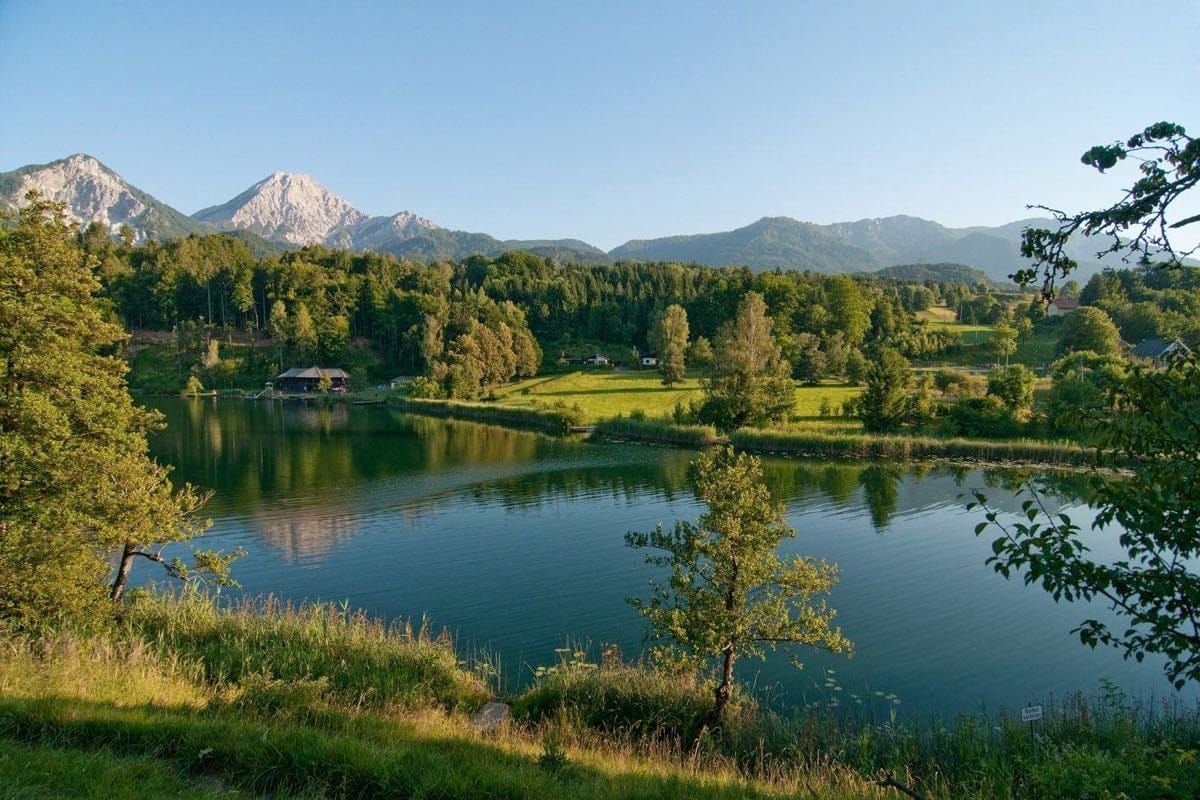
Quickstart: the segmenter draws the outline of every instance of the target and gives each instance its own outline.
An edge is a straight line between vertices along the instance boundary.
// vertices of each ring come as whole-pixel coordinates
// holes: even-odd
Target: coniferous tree
[[[891,432],[897,430],[908,419],[910,408],[910,396],[911,372],[908,361],[892,348],[879,348],[870,361],[865,374],[865,389],[858,401],[859,414],[865,429],[871,432]]]
[[[649,336],[651,347],[655,350],[658,360],[658,366],[664,385],[671,386],[683,378],[685,367],[685,355],[689,334],[689,327],[686,311],[679,305],[671,304],[656,319]]]

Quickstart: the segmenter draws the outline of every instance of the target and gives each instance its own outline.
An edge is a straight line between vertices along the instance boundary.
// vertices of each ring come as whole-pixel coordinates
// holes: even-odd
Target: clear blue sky
[[[0,171],[81,151],[95,155],[135,184],[187,213],[224,201],[276,169],[307,172],[369,214],[414,210],[444,225],[507,237],[580,237],[607,248],[630,238],[730,229],[770,214],[823,222],[907,213],[954,225],[997,224],[1026,216],[1027,201],[1087,208],[1112,197],[1116,184],[1077,164],[1081,151],[1165,117],[1200,130],[1200,7],[1198,0],[929,2],[505,3],[29,2],[0,0]]]

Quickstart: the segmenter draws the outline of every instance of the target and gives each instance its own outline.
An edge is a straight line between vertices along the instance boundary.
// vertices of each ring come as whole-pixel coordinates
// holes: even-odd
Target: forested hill
[[[898,264],[877,270],[874,274],[881,277],[913,282],[960,283],[969,286],[991,286],[998,289],[1002,288],[1011,289],[1015,288],[1011,282],[1002,282],[994,280],[981,270],[962,264],[961,263],[931,263]]]
[[[826,274],[862,272],[879,268],[888,264],[871,253],[830,234],[820,226],[784,217],[765,217],[752,224],[729,232],[666,237],[657,239],[630,241],[609,252],[613,260],[676,261],[714,266],[743,265],[757,271],[780,269],[803,269]]]

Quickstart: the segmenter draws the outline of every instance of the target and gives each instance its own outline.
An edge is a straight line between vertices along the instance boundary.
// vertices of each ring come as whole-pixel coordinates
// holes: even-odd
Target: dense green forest
[[[756,274],[747,269],[660,263],[625,262],[612,265],[563,265],[527,252],[513,251],[494,258],[475,256],[460,262],[419,263],[385,255],[313,247],[257,257],[245,241],[220,234],[132,246],[92,229],[81,234],[85,248],[101,262],[102,283],[117,315],[131,329],[172,330],[189,324],[289,339],[276,358],[339,359],[352,339],[367,339],[383,371],[421,373],[436,356],[437,340],[447,346],[476,319],[501,314],[512,327],[528,327],[552,360],[561,348],[584,343],[610,348],[617,361],[632,347],[649,351],[651,328],[658,313],[673,303],[686,309],[692,336],[711,339],[732,316],[739,300],[752,290],[764,295],[777,339],[790,358],[815,344],[836,352],[883,340],[912,358],[935,354],[957,345],[957,337],[919,321],[913,314],[947,297],[971,296],[978,287],[932,281],[921,284],[883,278],[820,275],[793,271]],[[491,303],[506,307],[504,312],[489,311]]]

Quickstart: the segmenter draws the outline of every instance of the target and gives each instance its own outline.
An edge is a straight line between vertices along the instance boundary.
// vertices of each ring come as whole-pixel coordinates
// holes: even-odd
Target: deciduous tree
[[[713,706],[702,721],[705,726],[719,727],[734,687],[734,665],[739,658],[758,657],[780,645],[806,645],[837,652],[850,652],[851,644],[833,623],[834,611],[815,599],[829,592],[837,581],[837,567],[803,555],[784,559],[777,554],[780,543],[797,535],[785,522],[783,508],[764,485],[759,459],[724,448],[701,455],[693,466],[696,491],[708,510],[695,522],[677,522],[671,531],[631,532],[625,536],[628,546],[654,550],[647,562],[671,569],[667,584],[654,584],[654,595],[648,600],[635,599],[630,601],[649,621],[655,639],[672,641],[698,662],[718,662]]]
[[[1067,353],[1079,351],[1089,351],[1104,355],[1120,353],[1120,333],[1110,318],[1102,309],[1091,307],[1082,307],[1067,315],[1063,322],[1058,347],[1059,353]]]
[[[1094,473],[1094,530],[1116,529],[1121,556],[1094,555],[1080,528],[1065,514],[1053,514],[1044,506],[1042,486],[1030,482],[1022,519],[1008,520],[986,505],[986,497],[977,492],[976,503],[985,506],[985,520],[975,527],[977,536],[990,528],[999,529],[991,563],[1002,576],[1022,575],[1026,584],[1039,584],[1057,600],[1104,600],[1122,619],[1116,627],[1090,617],[1074,629],[1085,644],[1114,646],[1128,658],[1142,659],[1149,653],[1163,656],[1167,676],[1179,687],[1200,680],[1200,577],[1195,566],[1200,556],[1200,360],[1194,355],[1175,360],[1165,371],[1134,366],[1101,407],[1081,410],[1102,463],[1121,464],[1130,474],[1116,477],[1100,472]],[[1129,157],[1138,160],[1140,176],[1116,203],[1102,209],[1071,214],[1052,210],[1059,228],[1026,230],[1021,251],[1036,264],[1014,276],[1026,284],[1040,279],[1045,296],[1078,265],[1066,253],[1067,242],[1076,232],[1102,236],[1110,243],[1105,250],[1163,270],[1177,270],[1195,249],[1177,249],[1168,238],[1172,230],[1200,223],[1200,215],[1177,214],[1174,204],[1200,182],[1200,141],[1188,136],[1182,126],[1162,121],[1122,142],[1090,148],[1081,160],[1103,173]],[[1109,321],[1102,338],[1110,342]],[[1068,321],[1089,309],[1071,313]]]
[[[737,316],[723,327],[717,336],[713,360],[708,377],[703,382],[705,402],[701,410],[701,419],[727,430],[747,425],[761,425],[784,420],[795,404],[794,386],[788,368],[772,335],[772,324],[766,313],[766,305],[761,295],[750,291],[740,304]]]

